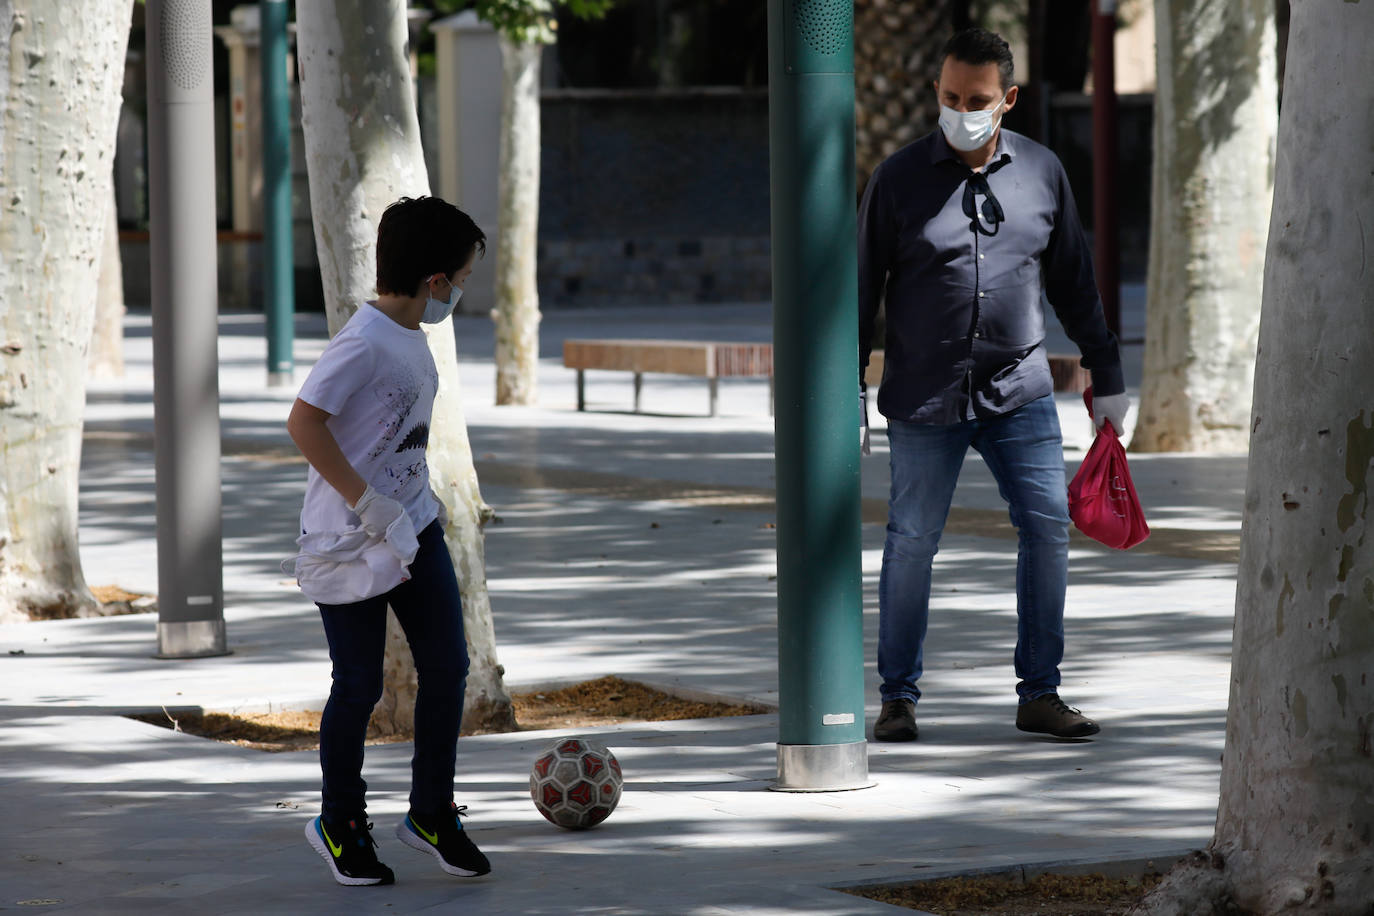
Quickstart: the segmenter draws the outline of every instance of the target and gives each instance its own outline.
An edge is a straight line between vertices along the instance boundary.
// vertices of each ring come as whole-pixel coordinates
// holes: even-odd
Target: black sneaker
[[[1098,725],[1081,714],[1079,710],[1067,706],[1056,693],[1048,693],[1018,706],[1015,726],[1022,731],[1049,735],[1060,738],[1084,738],[1098,733],[1100,729]]]
[[[448,874],[466,877],[485,875],[491,871],[490,862],[465,833],[458,817],[466,815],[466,806],[451,805],[450,812],[438,817],[422,817],[411,811],[396,829],[397,838],[412,848],[435,856],[443,870]]]
[[[350,819],[340,824],[326,823],[321,815],[306,824],[305,835],[310,844],[327,862],[336,881],[345,886],[389,885],[394,883],[394,874],[387,866],[379,862],[374,851],[376,844],[369,833],[371,825],[360,817]]]
[[[906,698],[898,698],[883,702],[880,714],[874,726],[874,738],[878,741],[892,742],[917,740],[918,729],[915,719],[915,702]]]

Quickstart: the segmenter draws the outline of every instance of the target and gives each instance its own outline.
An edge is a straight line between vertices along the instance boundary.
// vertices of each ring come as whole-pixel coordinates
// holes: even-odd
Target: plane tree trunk
[[[118,235],[118,221],[112,183],[100,260],[97,301],[88,359],[89,372],[92,378],[117,378],[124,376],[123,343],[123,320],[127,310],[124,299],[122,264]]]
[[[498,197],[500,231],[496,261],[495,306],[491,314],[495,325],[496,405],[531,405],[536,403],[540,313],[537,284],[537,238],[540,183],[540,61],[544,44],[517,40],[499,32],[503,74],[499,188]]]
[[[89,0],[78,5],[47,0],[0,0],[0,196],[5,212],[0,224],[0,621],[89,615],[101,612],[83,577],[78,548],[78,489],[87,360],[108,211],[125,54],[133,0]]]
[[[1369,914],[1374,901],[1374,546],[1369,504],[1374,475],[1374,258],[1370,240],[1374,221],[1374,85],[1368,78],[1370,48],[1374,46],[1374,4],[1305,1],[1293,4],[1283,119],[1279,130],[1275,198],[1269,235],[1238,585],[1231,692],[1217,823],[1210,850],[1171,875],[1137,912],[1194,916],[1215,912]]]
[[[1263,264],[1273,187],[1277,104],[1275,19],[1273,0],[1156,0],[1157,76],[1151,230],[1147,290],[1146,348],[1139,412],[1131,447],[1135,451],[1245,451],[1249,436],[1248,423],[1262,291]]]

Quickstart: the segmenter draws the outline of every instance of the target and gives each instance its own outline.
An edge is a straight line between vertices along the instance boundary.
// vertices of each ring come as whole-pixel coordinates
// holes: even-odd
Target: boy
[[[485,236],[466,214],[438,198],[399,199],[384,212],[378,227],[376,299],[363,304],[328,345],[298,394],[287,423],[288,433],[310,465],[295,570],[303,592],[318,604],[333,665],[331,692],[321,722],[322,813],[305,827],[309,843],[327,862],[336,881],[344,885],[392,884],[394,873],[377,859],[365,811],[366,785],[361,776],[364,740],[371,712],[382,693],[387,605],[392,608],[406,635],[419,673],[410,810],[395,832],[405,844],[435,856],[446,873],[463,876],[486,875],[490,864],[463,830],[453,798],[453,777],[468,665],[457,580],[444,539],[440,504],[429,488],[425,450],[438,378],[421,323],[439,323],[453,311],[477,256],[485,251]]]

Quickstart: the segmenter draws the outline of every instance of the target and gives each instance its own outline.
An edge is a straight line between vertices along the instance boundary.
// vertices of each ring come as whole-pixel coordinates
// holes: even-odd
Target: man
[[[1128,406],[1117,343],[1106,325],[1089,254],[1063,167],[1051,151],[999,125],[1017,99],[1010,48],[998,35],[975,28],[957,34],[946,44],[936,91],[940,104],[940,128],[895,153],[875,170],[862,199],[859,220],[860,385],[868,362],[875,316],[881,299],[886,303],[885,361],[877,408],[888,420],[891,469],[889,516],[880,580],[879,671],[883,704],[874,735],[879,741],[910,741],[919,735],[915,715],[928,617],[932,564],[967,448],[977,449],[994,475],[1019,535],[1017,582],[1018,636],[1014,659],[1019,700],[1016,727],[1065,739],[1095,735],[1100,727],[1059,699],[1069,523],[1061,435],[1045,349],[1041,297],[1045,294],[1093,377],[1095,423],[1110,422],[1119,432]]]

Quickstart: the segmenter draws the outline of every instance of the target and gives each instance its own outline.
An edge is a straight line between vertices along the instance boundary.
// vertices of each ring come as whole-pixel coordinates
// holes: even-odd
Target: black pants
[[[460,593],[441,527],[436,520],[419,535],[419,550],[410,568],[411,578],[384,595],[347,605],[319,605],[333,665],[331,693],[322,717],[320,756],[323,779],[323,816],[335,822],[364,815],[366,784],[361,775],[365,735],[371,713],[382,694],[387,605],[392,608],[407,637],[418,674],[410,805],[412,810],[426,815],[447,811],[452,801],[456,750],[469,663],[465,644]]]

